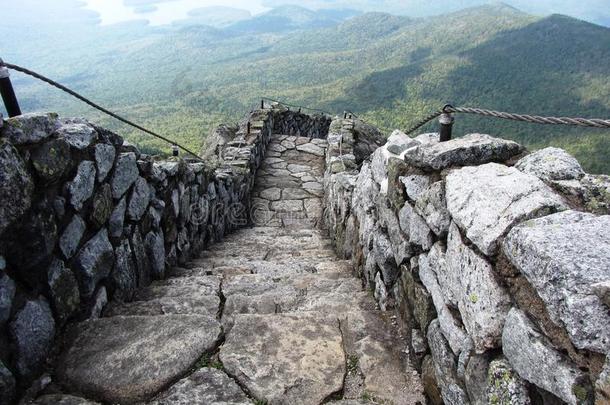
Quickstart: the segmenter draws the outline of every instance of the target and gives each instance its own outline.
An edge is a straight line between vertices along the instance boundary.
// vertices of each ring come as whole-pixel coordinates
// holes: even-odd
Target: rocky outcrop
[[[324,216],[336,249],[353,263],[383,310],[396,310],[405,326],[415,337],[426,333],[425,344],[413,337],[411,350],[421,362],[424,385],[431,403],[438,403],[439,391],[444,403],[471,404],[504,403],[531,404],[542,398],[549,402],[589,403],[595,395],[602,399],[606,394],[605,375],[597,377],[609,349],[608,281],[610,277],[610,244],[605,229],[609,228],[607,212],[607,178],[585,174],[576,160],[560,149],[548,148],[528,155],[520,145],[487,135],[475,134],[440,143],[436,134],[425,134],[411,138],[397,130],[358,165],[354,160],[353,120],[336,119],[330,127],[325,178]],[[601,381],[594,394],[593,381]]]

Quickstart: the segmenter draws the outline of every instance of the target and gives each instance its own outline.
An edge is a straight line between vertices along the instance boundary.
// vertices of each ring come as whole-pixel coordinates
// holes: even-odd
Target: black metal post
[[[179,155],[179,149],[177,145],[172,145],[172,154],[174,157],[178,157]]]
[[[22,114],[10,79],[9,69],[5,66],[0,58],[0,93],[9,116],[9,117],[13,117],[18,116]]]
[[[264,100],[261,100],[261,109],[262,109],[266,108],[264,106]]]
[[[440,127],[440,142],[445,142],[451,140],[452,136],[452,130],[455,119],[451,114],[447,113],[442,113],[439,119]]]
[[[250,135],[251,131],[251,124],[249,121],[247,124],[247,134]]]

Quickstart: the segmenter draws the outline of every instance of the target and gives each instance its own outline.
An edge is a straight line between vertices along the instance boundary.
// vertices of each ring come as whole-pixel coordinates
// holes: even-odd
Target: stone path
[[[260,225],[231,234],[223,243],[213,246],[185,268],[172,268],[169,279],[156,282],[138,292],[133,302],[112,305],[105,310],[105,317],[76,325],[69,334],[57,368],[57,379],[65,394],[40,398],[37,403],[90,404],[94,401],[120,403],[229,405],[248,404],[284,404],[289,405],[330,403],[348,405],[358,405],[370,403],[399,405],[425,403],[419,376],[409,365],[404,342],[397,333],[388,314],[376,310],[373,298],[361,286],[349,262],[338,260],[324,231],[320,229],[324,141],[282,136],[275,136],[256,184],[257,203],[261,211],[267,210]]]

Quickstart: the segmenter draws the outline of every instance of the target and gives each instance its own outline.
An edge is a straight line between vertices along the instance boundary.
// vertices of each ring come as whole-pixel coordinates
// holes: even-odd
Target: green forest
[[[255,108],[263,97],[270,97],[339,114],[348,109],[389,133],[393,129],[406,129],[422,117],[448,103],[458,106],[479,107],[527,114],[610,118],[610,29],[564,16],[535,17],[503,5],[490,5],[438,17],[411,18],[379,13],[333,17],[302,16],[296,7],[274,10],[273,19],[287,19],[281,29],[267,30],[268,20],[252,21],[235,27],[217,28],[194,24],[160,29],[137,23],[102,28],[91,25],[71,28],[42,37],[34,35],[4,54],[5,60],[34,69],[74,89],[117,112],[196,150],[210,130],[221,122],[236,121],[248,110]],[[610,131],[538,125],[459,115],[456,119],[457,135],[479,132],[516,140],[532,150],[550,145],[564,148],[576,156],[588,172],[610,174]],[[13,81],[24,111],[57,111],[63,116],[80,115],[120,133],[149,153],[167,152],[167,146],[148,136],[117,123],[64,94],[16,73]],[[432,123],[421,131],[435,131]]]

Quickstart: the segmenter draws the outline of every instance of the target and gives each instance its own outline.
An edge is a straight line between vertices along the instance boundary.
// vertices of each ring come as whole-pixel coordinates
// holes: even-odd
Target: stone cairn
[[[335,120],[330,127],[325,180],[325,219],[338,254],[349,259],[374,293],[381,309],[395,309],[410,332],[410,349],[418,362],[428,399],[434,404],[461,404],[610,403],[610,215],[610,177],[586,174],[574,158],[561,149],[548,148],[529,154],[517,143],[475,133],[440,144],[438,134],[424,134],[411,138],[397,130],[367,159],[360,163],[354,153],[365,139],[373,137],[352,120]]]

